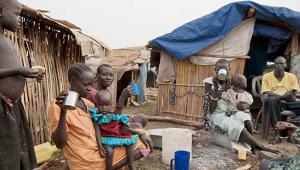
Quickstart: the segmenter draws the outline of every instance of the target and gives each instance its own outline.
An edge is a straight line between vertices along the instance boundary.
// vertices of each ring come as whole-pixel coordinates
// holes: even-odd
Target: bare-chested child
[[[228,110],[226,113],[227,116],[234,115],[237,111],[238,113],[237,104],[237,103],[242,102],[247,104],[250,106],[253,102],[253,98],[251,94],[246,91],[245,90],[247,86],[247,80],[245,76],[240,74],[237,74],[233,76],[231,80],[231,88],[227,90],[228,91],[222,93],[222,99],[223,99],[228,102]],[[253,133],[252,122],[250,121],[246,121],[245,124],[247,130],[251,133]],[[245,112],[249,112],[250,115],[250,110],[248,109],[249,110],[245,110]]]
[[[21,9],[21,7],[17,0],[0,0],[0,74],[0,150],[0,169],[5,169],[14,170],[23,169],[27,170],[35,168],[37,165],[33,147],[33,143],[32,138],[27,121],[25,112],[22,104],[20,98],[24,91],[24,89],[26,78],[36,78],[40,81],[44,75],[35,69],[23,67],[12,42],[4,36],[4,29],[15,32],[18,26]]]
[[[133,146],[137,143],[138,139],[138,135],[142,135],[144,132],[139,131],[134,129],[129,126],[129,120],[128,116],[120,114],[122,110],[118,110],[117,113],[110,113],[111,100],[112,96],[108,90],[99,90],[95,97],[97,110],[95,109],[88,109],[95,124],[96,136],[97,136],[98,144],[100,148],[100,154],[102,157],[106,156],[106,166],[108,170],[112,169],[112,162],[114,153],[112,148],[118,146],[125,146],[126,148],[129,165],[130,170],[135,170],[134,163],[134,150]]]

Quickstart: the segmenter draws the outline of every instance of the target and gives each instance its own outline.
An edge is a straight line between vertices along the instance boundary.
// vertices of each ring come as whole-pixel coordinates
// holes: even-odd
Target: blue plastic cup
[[[131,83],[131,87],[133,88],[134,93],[133,94],[134,96],[138,96],[139,92],[139,88],[137,84],[138,83]]]
[[[189,170],[190,154],[190,152],[182,150],[178,151],[176,151],[175,154],[175,158],[171,160],[170,167],[171,170],[173,170],[173,163],[175,160],[175,170]]]

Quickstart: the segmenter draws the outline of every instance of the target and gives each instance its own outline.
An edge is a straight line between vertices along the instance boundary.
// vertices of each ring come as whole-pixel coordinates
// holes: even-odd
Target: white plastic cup
[[[225,69],[220,69],[218,72],[218,79],[221,80],[226,80],[227,76],[227,70]]]
[[[69,110],[74,110],[76,109],[76,105],[79,98],[79,94],[77,92],[73,91],[68,91],[68,95],[66,96],[64,101],[63,104],[63,108]]]

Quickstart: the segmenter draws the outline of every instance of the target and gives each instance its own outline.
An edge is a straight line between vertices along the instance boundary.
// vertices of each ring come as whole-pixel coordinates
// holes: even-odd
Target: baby
[[[233,76],[231,81],[232,87],[225,92],[222,93],[222,99],[228,102],[228,110],[226,114],[228,116],[235,114],[238,110],[236,105],[238,104],[236,103],[242,102],[246,103],[250,106],[253,102],[253,100],[252,95],[247,92],[244,90],[247,86],[247,79],[242,75],[238,74]],[[245,112],[249,112],[250,114],[250,110],[246,110]]]
[[[112,164],[114,152],[112,148],[116,146],[125,146],[127,151],[129,166],[130,170],[135,170],[134,163],[134,150],[133,145],[137,143],[138,139],[138,135],[142,135],[140,131],[132,129],[128,124],[129,120],[128,116],[120,114],[115,114],[110,112],[111,100],[112,96],[108,90],[99,90],[95,97],[97,110],[95,109],[89,109],[95,126],[96,134],[97,139],[100,150],[100,154],[102,157],[106,157],[106,165],[108,170],[112,169]]]

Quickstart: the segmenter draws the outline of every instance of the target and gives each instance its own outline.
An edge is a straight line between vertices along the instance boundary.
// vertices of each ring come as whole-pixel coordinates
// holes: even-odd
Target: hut
[[[108,49],[98,41],[81,33],[80,28],[67,21],[53,19],[43,13],[43,11],[33,9],[22,4],[21,21],[21,27],[14,33],[6,31],[5,34],[14,44],[21,59],[23,65],[29,67],[36,65],[40,65],[46,67],[46,75],[44,80],[40,84],[27,81],[24,94],[22,97],[22,101],[24,104],[29,124],[32,131],[34,142],[36,144],[42,143],[50,140],[50,134],[47,113],[48,103],[58,95],[60,91],[68,89],[67,71],[69,66],[74,63],[85,63],[85,56],[91,55],[104,57],[103,56],[107,55]]]
[[[137,82],[140,88],[140,93],[136,100],[132,100],[136,105],[136,101],[141,104],[145,98],[146,83],[147,75],[147,64],[150,57],[149,52],[142,45],[141,47],[131,47],[119,49],[114,49],[110,51],[107,57],[102,58],[100,64],[108,64],[113,67],[114,75],[114,80],[112,86],[111,85],[112,90],[111,90],[113,97],[113,104],[115,105],[117,100],[121,93],[123,89],[127,87],[131,82]]]
[[[214,75],[214,65],[217,60],[221,58],[225,58],[231,62],[231,74],[245,74],[251,83],[251,78],[262,74],[268,61],[272,61],[276,56],[281,55],[286,56],[291,64],[291,71],[295,72],[300,79],[300,75],[295,68],[299,67],[299,42],[300,25],[298,21],[300,18],[300,13],[286,8],[261,5],[250,1],[238,2],[229,4],[210,14],[190,22],[176,29],[172,32],[159,37],[149,42],[147,47],[151,49],[151,65],[159,68],[157,81],[158,83],[158,113],[174,114],[187,119],[200,119],[202,116],[202,98],[204,91],[203,79]]]

